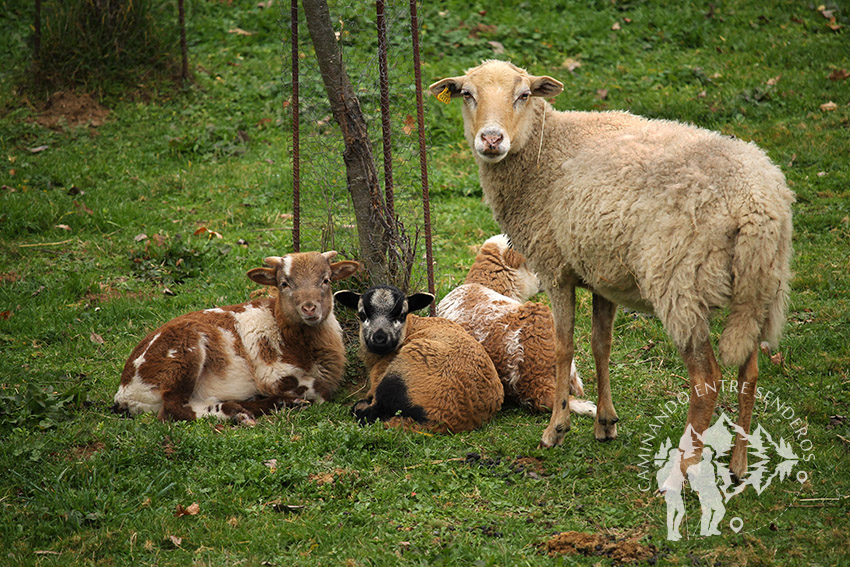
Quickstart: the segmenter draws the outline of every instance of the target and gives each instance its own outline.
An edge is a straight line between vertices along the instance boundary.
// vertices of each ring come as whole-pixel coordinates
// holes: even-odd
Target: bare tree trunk
[[[373,283],[387,283],[389,274],[387,268],[387,240],[389,224],[394,219],[387,219],[367,126],[356,97],[345,70],[332,26],[326,0],[301,0],[323,80],[334,118],[341,127],[345,145],[343,157],[346,166],[348,190],[351,194],[357,223],[361,258]]]

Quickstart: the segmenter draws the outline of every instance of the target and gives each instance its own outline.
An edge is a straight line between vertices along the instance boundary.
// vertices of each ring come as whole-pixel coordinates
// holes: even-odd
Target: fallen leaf
[[[176,510],[174,516],[177,517],[181,517],[187,515],[197,515],[200,511],[200,507],[197,502],[193,502],[192,504],[185,508],[181,505],[177,503]]]
[[[768,79],[766,83],[769,86],[773,86],[777,84],[782,76],[783,75],[778,75],[778,76]]]
[[[405,118],[403,124],[403,130],[406,135],[410,135],[413,130],[414,130],[416,126],[414,117],[409,113]]]
[[[499,55],[505,53],[505,48],[503,44],[497,41],[488,41],[488,43],[492,48],[495,55]]]
[[[84,212],[90,215],[94,215],[94,211],[87,207],[82,201],[78,202],[77,200],[72,200],[73,204]]]
[[[166,286],[163,290],[163,294],[167,296],[176,296],[176,294],[171,290],[167,287]]]
[[[2,184],[2,190],[5,191],[14,192],[18,191],[15,188],[4,184],[3,186]]]
[[[175,536],[171,535],[170,534],[169,539],[174,546],[176,547],[180,547],[182,543],[182,538]]]
[[[835,102],[831,101],[830,101],[819,106],[822,111],[832,111],[837,110],[838,106]]]
[[[598,98],[602,100],[606,100],[608,95],[608,90],[606,89],[598,89],[596,92],[597,99]]]
[[[239,522],[237,517],[233,516],[227,520],[227,523],[232,527],[237,527],[237,526]]]
[[[228,29],[228,33],[244,36],[249,36],[254,35],[254,32],[247,31],[243,29],[236,27],[238,28],[233,28],[229,30]]]
[[[268,0],[257,3],[257,7],[258,7],[262,9],[266,9],[270,7],[273,3],[273,0]]]
[[[616,22],[612,25],[611,30],[615,31],[619,31],[621,28],[619,22]]]
[[[165,237],[158,233],[156,234],[155,234],[151,237],[155,244],[158,246],[162,247],[165,243]]]
[[[149,237],[144,233],[140,233],[134,237],[134,241],[136,242],[140,242],[147,239]]]
[[[700,98],[706,98],[707,94],[708,93],[704,90],[699,93],[698,93],[697,97]]]
[[[28,148],[29,153],[39,153],[44,151],[48,149],[50,147],[47,145],[43,145],[32,148]]]
[[[829,75],[828,79],[834,81],[839,81],[844,80],[850,77],[850,73],[845,69],[836,69]]]
[[[782,365],[784,362],[784,357],[781,352],[776,352],[776,353],[770,356],[770,362],[775,365]]]
[[[73,196],[77,195],[81,195],[85,193],[73,184],[67,191],[67,195]]]
[[[8,310],[7,310],[5,311],[0,312],[0,320],[6,320],[12,317],[12,312]]]
[[[57,228],[67,231],[71,231],[71,227],[65,224],[59,224],[54,226]]]
[[[195,231],[193,235],[197,236],[201,234],[208,234],[210,239],[214,237],[221,239],[222,235],[215,231],[211,230],[204,226],[202,226]]]
[[[98,334],[94,332],[91,332],[90,336],[90,340],[94,343],[99,344],[104,344],[104,339]]]
[[[271,470],[271,472],[275,472],[277,469],[278,463],[277,459],[270,459],[266,461],[263,464]]]
[[[562,62],[561,67],[566,69],[571,72],[573,72],[582,65],[580,61],[572,58],[567,58]]]

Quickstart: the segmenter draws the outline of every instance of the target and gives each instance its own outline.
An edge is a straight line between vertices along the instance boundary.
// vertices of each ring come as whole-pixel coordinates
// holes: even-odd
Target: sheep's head
[[[406,297],[401,290],[392,286],[383,285],[370,288],[361,295],[351,291],[340,291],[335,294],[336,300],[344,306],[357,311],[360,322],[360,332],[361,342],[369,352],[379,355],[384,355],[394,352],[404,340],[406,335],[406,322],[408,314],[428,306],[434,299],[433,295],[426,293],[417,293]]]
[[[281,257],[274,256],[265,258],[264,262],[268,267],[253,268],[247,274],[250,279],[259,284],[275,287],[278,291],[278,307],[281,314],[289,321],[300,321],[309,326],[317,326],[324,322],[333,311],[333,299],[330,282],[346,278],[354,274],[361,267],[358,262],[352,261],[330,262],[337,254],[336,250],[322,253],[315,252],[301,253],[294,253]]]
[[[436,82],[428,88],[436,96],[448,93],[453,98],[462,97],[465,135],[476,156],[485,162],[494,163],[501,161],[512,151],[518,151],[527,143],[531,132],[534,104],[532,97],[552,97],[563,91],[563,84],[548,76],[533,76],[510,63],[499,61],[485,61],[480,65],[467,71],[463,76],[446,78]]]
[[[513,249],[507,236],[503,234],[498,234],[486,240],[479,251],[466,279],[466,283],[478,283],[501,294],[523,302],[540,291],[540,283],[536,274],[529,269],[525,256]]]

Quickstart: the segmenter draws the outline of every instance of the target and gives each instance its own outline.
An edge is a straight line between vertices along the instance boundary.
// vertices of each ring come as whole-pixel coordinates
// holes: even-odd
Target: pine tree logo
[[[800,463],[800,459],[791,446],[784,438],[775,439],[760,424],[748,435],[722,411],[719,417],[702,435],[698,435],[689,424],[677,447],[668,436],[653,457],[659,490],[664,496],[667,503],[668,540],[677,540],[681,538],[679,529],[685,514],[685,508],[682,493],[686,480],[699,498],[701,512],[700,523],[700,536],[720,535],[722,522],[726,513],[726,504],[735,496],[751,487],[759,496],[776,481],[781,482],[789,478]],[[748,441],[748,467],[743,478],[737,480],[732,477],[728,465],[728,458],[732,451],[736,434]],[[699,462],[681,472],[681,460],[693,457],[697,451],[701,451]],[[743,528],[743,519],[736,517],[729,521],[729,528],[738,533]],[[796,479],[801,485],[809,477],[805,471],[797,470]],[[694,437],[702,442],[703,447],[694,446]]]

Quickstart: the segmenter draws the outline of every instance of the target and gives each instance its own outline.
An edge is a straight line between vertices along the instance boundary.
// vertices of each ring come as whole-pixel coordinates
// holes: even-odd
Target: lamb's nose
[[[301,310],[303,315],[309,317],[315,316],[316,312],[316,305],[312,303],[308,303],[301,306]]]
[[[373,343],[377,345],[382,346],[386,344],[388,340],[388,336],[384,331],[379,331],[374,334],[372,339]]]

